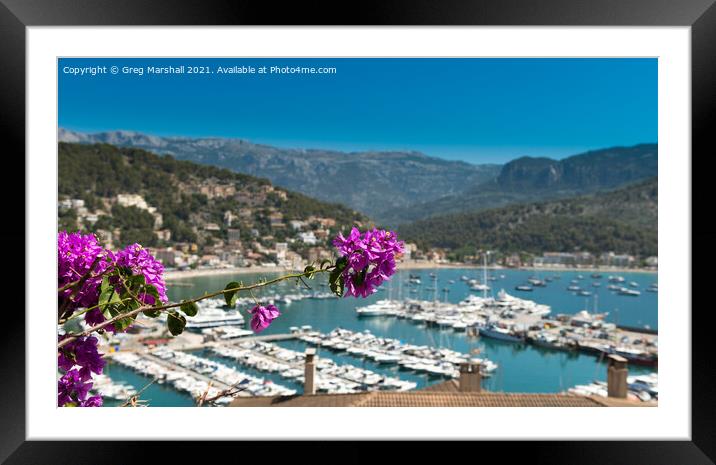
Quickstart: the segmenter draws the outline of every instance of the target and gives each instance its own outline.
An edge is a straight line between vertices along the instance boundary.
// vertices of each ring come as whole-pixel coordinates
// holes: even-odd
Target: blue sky
[[[525,155],[560,158],[592,149],[657,141],[657,59],[326,59],[320,58],[266,59],[65,59],[59,60],[59,127],[81,131],[133,130],[157,135],[200,137],[206,136],[235,137],[282,147],[334,149],[348,151],[373,150],[417,150],[432,156],[478,163],[503,162]],[[336,74],[217,74],[217,66],[262,66],[336,67]],[[181,66],[209,66],[213,74],[136,75],[122,73],[122,67]],[[107,74],[78,76],[64,72],[70,67],[107,66]],[[119,74],[110,74],[111,66],[119,66]]]

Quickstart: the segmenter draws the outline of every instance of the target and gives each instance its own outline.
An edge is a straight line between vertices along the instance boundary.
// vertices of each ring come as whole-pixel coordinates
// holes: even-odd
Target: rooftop
[[[608,399],[594,396],[586,397],[563,394],[529,394],[517,393],[465,392],[451,391],[451,385],[457,386],[452,380],[430,388],[408,392],[385,392],[378,391],[353,394],[324,394],[305,396],[259,397],[238,397],[230,405],[234,407],[428,407],[592,407],[615,406],[634,406],[646,404],[614,399]],[[442,386],[442,390],[436,386]]]

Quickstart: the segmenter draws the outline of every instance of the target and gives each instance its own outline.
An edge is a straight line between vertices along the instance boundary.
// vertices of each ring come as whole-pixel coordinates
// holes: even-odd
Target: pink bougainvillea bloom
[[[256,305],[248,312],[252,314],[252,317],[250,323],[252,329],[255,333],[259,333],[266,329],[270,325],[272,321],[280,315],[280,312],[276,306],[270,304],[265,306]]]
[[[93,234],[84,235],[79,232],[70,234],[64,231],[58,234],[58,288],[77,282],[84,276],[91,271],[90,275],[79,289],[66,289],[58,294],[59,305],[64,305],[66,309],[71,310],[81,307],[89,307],[97,303],[99,295],[99,288],[101,281],[101,273],[105,271],[110,264],[108,260],[109,253],[99,243]]]
[[[361,233],[355,226],[347,237],[340,232],[332,242],[342,256],[346,257],[347,265],[343,272],[345,287],[345,297],[351,296],[364,298],[373,294],[382,283],[390,278],[395,272],[395,255],[403,253],[404,243],[397,240],[396,232],[374,229]]]
[[[167,303],[166,286],[163,276],[164,270],[162,263],[150,254],[148,250],[136,243],[128,246],[114,255],[116,265],[131,268],[133,275],[143,274],[146,284],[154,286],[158,292],[161,303]],[[138,297],[145,303],[152,305],[156,303],[154,297],[146,294],[142,294]]]

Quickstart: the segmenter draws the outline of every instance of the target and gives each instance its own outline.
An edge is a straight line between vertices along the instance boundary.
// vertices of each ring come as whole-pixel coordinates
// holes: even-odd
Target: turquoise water
[[[140,399],[147,401],[147,404],[154,407],[167,406],[192,406],[195,404],[192,398],[189,394],[178,391],[168,385],[153,383],[146,388],[140,395]],[[123,366],[109,362],[105,368],[104,373],[114,380],[119,381],[123,381],[131,385],[138,391],[145,387],[151,382],[153,378],[145,376]],[[104,406],[118,406],[123,404],[126,400],[113,400],[105,399]]]
[[[488,282],[496,294],[503,287],[509,294],[552,306],[552,315],[559,313],[572,314],[584,309],[594,311],[595,297],[598,312],[609,312],[607,320],[623,325],[658,328],[657,300],[659,294],[644,291],[651,284],[657,282],[657,273],[618,273],[626,279],[624,285],[632,281],[637,282],[642,295],[635,297],[618,295],[607,289],[609,275],[614,273],[604,272],[602,279],[592,279],[589,272],[510,270],[498,270],[488,273],[497,276],[504,274],[506,278]],[[308,300],[294,303],[285,308],[287,318],[278,319],[267,332],[284,332],[289,326],[310,324],[322,330],[329,330],[336,326],[334,318],[324,315],[326,306],[339,312],[351,313],[359,305],[364,305],[386,297],[389,291],[387,282],[384,286],[385,291],[377,293],[367,299],[338,299],[327,301]],[[433,300],[433,292],[426,289],[433,287],[429,273],[437,274],[438,299],[444,301],[443,287],[449,288],[448,301],[457,303],[471,293],[465,283],[459,280],[462,275],[482,280],[482,269],[441,269],[437,270],[422,270],[398,272],[392,283],[393,297],[398,297],[398,280],[406,281],[409,273],[420,275],[422,279],[422,286],[409,286],[418,289],[418,293],[409,293],[407,284],[402,284],[401,289],[403,296]],[[236,276],[225,275],[182,279],[181,283],[193,283],[193,287],[169,286],[169,298],[176,299],[195,297],[206,291],[221,290],[229,281],[255,282],[259,277],[279,275],[242,275]],[[532,276],[542,279],[556,275],[562,276],[559,280],[548,283],[546,287],[536,287],[533,292],[522,292],[514,289],[516,285],[526,284],[526,280]],[[582,297],[566,290],[572,280],[581,274],[584,278],[578,285],[594,294],[590,297]],[[264,290],[269,294],[273,294],[277,288],[290,292],[296,289],[295,283],[284,282]],[[310,284],[321,290],[327,290],[319,284],[326,282],[326,277],[318,275]],[[317,313],[306,314],[305,317],[293,313],[302,313],[307,309],[316,309]],[[317,326],[324,321],[334,325],[330,327]],[[340,320],[350,320],[349,316],[341,313]],[[601,282],[601,287],[593,287],[592,282]],[[473,290],[472,294],[483,295]],[[319,318],[315,323],[312,318]],[[456,283],[450,284],[451,279]]]
[[[471,293],[460,276],[482,279],[482,271],[474,269],[442,269],[438,270],[414,270],[409,272],[421,276],[423,284],[418,286],[407,285],[408,271],[399,272],[390,285],[384,284],[384,290],[367,299],[344,299],[304,300],[278,306],[283,312],[263,334],[288,333],[291,326],[311,325],[316,330],[327,332],[339,327],[357,331],[370,330],[374,335],[395,338],[407,343],[436,346],[469,353],[476,349],[500,366],[493,376],[483,381],[484,388],[494,391],[517,392],[559,392],[575,385],[606,379],[606,365],[593,356],[556,351],[487,339],[470,338],[463,332],[434,328],[391,317],[359,318],[354,308],[391,296],[397,299],[399,288],[404,296],[432,299],[434,294],[425,288],[437,287],[439,300],[446,300],[442,288],[448,287],[447,300],[456,303]],[[497,270],[494,275],[504,274],[506,278],[489,282],[495,292],[503,288],[510,294],[552,306],[552,315],[559,313],[575,313],[583,309],[594,310],[594,297],[581,297],[565,290],[580,273],[584,278],[579,285],[597,295],[597,311],[609,313],[607,320],[623,325],[658,328],[658,294],[644,291],[647,286],[657,281],[656,273],[619,273],[627,282],[636,281],[642,294],[637,297],[617,295],[606,289],[608,273],[602,273],[603,279],[592,279],[589,272],[556,272],[520,270]],[[182,283],[192,283],[191,287],[169,286],[169,295],[172,300],[195,297],[204,293],[221,289],[230,281],[254,282],[260,275],[223,276],[184,278]],[[388,375],[416,382],[421,387],[443,380],[376,364],[348,354],[319,349],[319,356],[329,357],[339,363],[348,363]],[[163,386],[151,386],[142,398],[154,398],[150,405],[193,405],[189,396],[175,392]],[[274,374],[267,374],[244,367],[205,352],[197,353],[237,368],[249,374],[266,378],[302,393],[301,385]],[[561,278],[531,292],[520,292],[513,289],[533,275],[541,279],[559,274]],[[111,366],[110,376],[141,388],[146,382],[142,376],[120,367]],[[289,293],[296,290],[296,284],[287,282],[273,287],[263,293],[274,294],[278,288]],[[281,341],[279,345],[296,350],[304,351],[307,345],[300,341]],[[319,275],[310,284],[319,290],[327,290],[320,285],[327,278]],[[650,368],[630,366],[630,373],[648,373]],[[437,274],[437,286],[432,285],[431,271]],[[592,287],[593,281],[601,281],[601,287]],[[248,322],[247,308],[241,308]],[[410,287],[418,291],[409,293]],[[260,300],[262,292],[255,294]]]

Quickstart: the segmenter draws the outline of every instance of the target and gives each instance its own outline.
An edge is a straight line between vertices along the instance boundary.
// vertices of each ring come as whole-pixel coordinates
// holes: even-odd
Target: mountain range
[[[458,161],[450,161],[416,152],[385,151],[352,152],[312,149],[287,149],[253,143],[243,139],[162,137],[127,131],[115,131],[90,134],[70,131],[60,128],[58,141],[81,143],[105,143],[117,146],[139,148],[160,154],[168,154],[178,159],[225,168],[250,175],[267,178],[275,185],[299,192],[320,200],[341,203],[381,221],[389,220],[380,213],[386,210],[405,209],[416,203],[429,201],[450,194],[459,194],[468,186],[478,185],[494,178],[499,172],[501,166],[492,164],[476,165]]]
[[[616,147],[588,152],[557,160],[546,158],[521,157],[504,164],[496,178],[479,185],[469,187],[457,195],[447,195],[438,199],[417,204],[410,209],[395,209],[383,213],[394,224],[401,224],[434,216],[452,213],[473,212],[516,204],[578,196],[596,192],[612,190],[636,182],[658,176],[658,144],[641,144],[630,147]]]
[[[478,211],[517,204],[571,197],[611,190],[658,175],[658,144],[642,144],[629,147],[615,147],[583,153],[558,160],[542,157],[519,157],[503,165],[470,163],[446,160],[416,152],[385,151],[349,152],[315,149],[288,149],[258,144],[242,139],[212,138],[163,137],[128,131],[111,131],[91,134],[71,131],[60,128],[59,141],[81,143],[104,143],[124,147],[134,147],[192,162],[226,168],[238,172],[269,179],[273,184],[325,201],[340,203],[368,215],[380,224],[391,227],[439,215]]]

